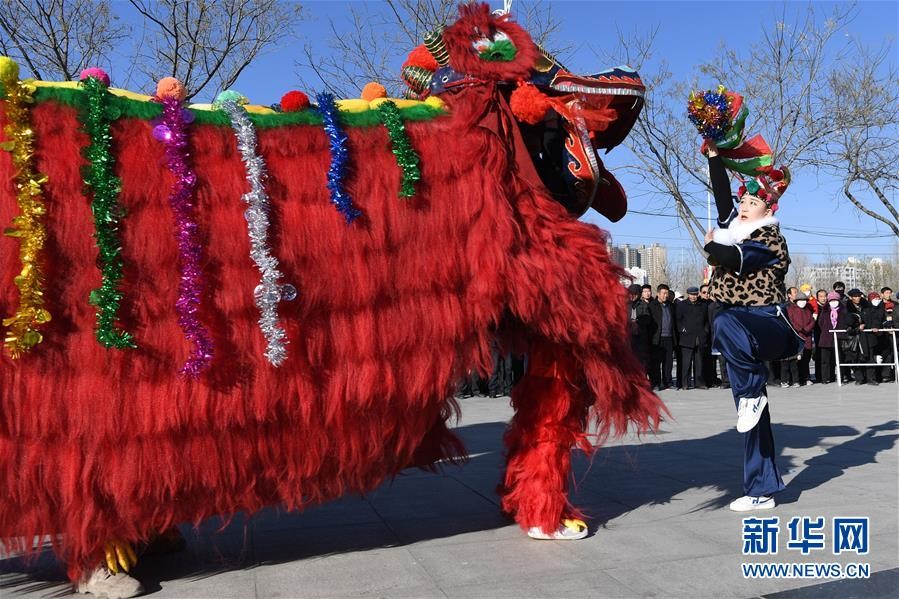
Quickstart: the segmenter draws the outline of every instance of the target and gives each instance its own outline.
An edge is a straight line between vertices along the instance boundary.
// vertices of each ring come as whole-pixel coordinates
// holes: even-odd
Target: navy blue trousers
[[[714,348],[725,357],[732,391],[736,407],[741,398],[755,398],[767,394],[768,369],[765,362],[798,355],[802,350],[802,342],[789,325],[777,306],[733,306],[722,309],[714,319]],[[744,434],[744,494],[750,496],[770,495],[785,489],[775,461],[776,453],[768,406],[766,406],[758,423],[753,429]]]

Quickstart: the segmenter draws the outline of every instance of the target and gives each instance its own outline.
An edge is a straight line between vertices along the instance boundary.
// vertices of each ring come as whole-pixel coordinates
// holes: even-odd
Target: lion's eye
[[[501,31],[495,31],[492,36],[481,36],[477,38],[472,42],[472,46],[475,51],[481,58],[491,61],[508,61],[513,59],[517,50],[507,34]]]
[[[479,54],[488,51],[493,41],[485,37],[480,37],[473,42],[472,45],[475,51]]]

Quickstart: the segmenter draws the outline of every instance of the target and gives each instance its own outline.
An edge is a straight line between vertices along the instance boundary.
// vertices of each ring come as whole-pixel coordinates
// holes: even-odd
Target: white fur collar
[[[756,230],[763,227],[771,225],[779,225],[778,219],[773,216],[769,216],[750,222],[744,222],[734,219],[726,229],[713,229],[713,241],[723,245],[735,245],[746,239]]]

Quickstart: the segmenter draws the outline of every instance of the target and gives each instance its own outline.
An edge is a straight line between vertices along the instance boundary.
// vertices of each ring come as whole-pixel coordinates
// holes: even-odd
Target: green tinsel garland
[[[397,164],[402,170],[402,179],[400,197],[407,198],[414,196],[415,192],[415,183],[421,179],[421,173],[419,167],[419,158],[412,147],[405,128],[402,117],[395,103],[388,101],[378,104],[377,108],[381,120],[388,132],[392,146],[392,151],[396,157]]]
[[[96,338],[102,345],[121,349],[137,347],[131,334],[116,327],[120,302],[123,296],[119,286],[123,277],[119,223],[125,212],[118,202],[121,181],[114,174],[115,160],[111,152],[112,137],[110,128],[111,112],[108,100],[109,94],[105,85],[96,77],[88,77],[82,81],[88,102],[79,116],[91,141],[84,151],[88,163],[83,172],[84,180],[92,194],[92,209],[95,227],[94,235],[99,253],[99,261],[102,277],[101,286],[90,293],[90,303],[96,307],[97,313]]]

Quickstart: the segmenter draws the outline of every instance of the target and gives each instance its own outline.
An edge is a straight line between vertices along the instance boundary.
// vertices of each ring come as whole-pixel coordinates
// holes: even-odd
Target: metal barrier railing
[[[899,386],[899,352],[897,352],[897,339],[896,334],[899,329],[891,328],[892,329],[862,330],[858,331],[858,334],[867,333],[874,334],[891,333],[893,362],[869,363],[857,363],[841,364],[840,355],[840,348],[837,334],[847,332],[847,330],[835,330],[831,331],[834,339],[834,351],[836,366],[836,381],[838,386],[842,386],[842,378],[841,367],[847,367],[851,368],[864,366],[869,367],[892,367],[894,370],[894,381]]]

